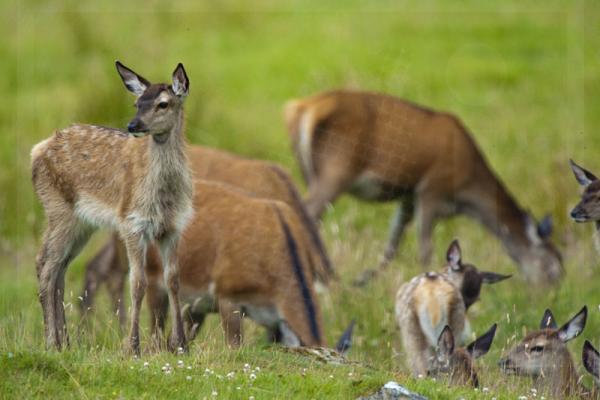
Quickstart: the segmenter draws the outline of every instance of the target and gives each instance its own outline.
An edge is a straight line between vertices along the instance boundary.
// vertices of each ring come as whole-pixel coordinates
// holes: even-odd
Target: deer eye
[[[545,347],[537,345],[539,346],[534,346],[528,350],[532,353],[536,353],[543,352]]]
[[[166,109],[168,106],[168,102],[163,102],[165,101],[158,103],[158,108],[162,109]]]

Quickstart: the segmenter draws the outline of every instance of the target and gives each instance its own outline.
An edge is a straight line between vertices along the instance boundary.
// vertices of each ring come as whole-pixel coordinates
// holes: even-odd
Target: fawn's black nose
[[[135,119],[130,122],[129,123],[127,127],[128,128],[128,132],[132,133],[136,132],[139,128],[139,120]]]

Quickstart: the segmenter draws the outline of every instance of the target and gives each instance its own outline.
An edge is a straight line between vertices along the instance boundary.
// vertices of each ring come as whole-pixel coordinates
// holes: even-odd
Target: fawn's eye
[[[545,351],[543,346],[533,346],[530,350],[531,353],[537,353]]]
[[[167,108],[168,106],[168,102],[163,102],[165,101],[158,103],[158,108],[163,109]]]

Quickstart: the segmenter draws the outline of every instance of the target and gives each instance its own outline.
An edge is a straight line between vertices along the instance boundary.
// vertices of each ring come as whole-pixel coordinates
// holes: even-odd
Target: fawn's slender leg
[[[136,355],[140,355],[140,340],[139,323],[141,306],[147,284],[144,270],[147,244],[138,236],[130,236],[125,239],[126,248],[130,265],[130,284],[132,304],[131,305],[131,326],[128,345],[128,350]]]
[[[172,332],[169,339],[168,346],[170,350],[175,351],[180,348],[186,349],[186,342],[180,304],[178,295],[179,289],[179,278],[177,249],[179,238],[174,234],[168,234],[159,243],[159,247],[164,270],[163,272],[169,300],[170,310],[172,317]]]

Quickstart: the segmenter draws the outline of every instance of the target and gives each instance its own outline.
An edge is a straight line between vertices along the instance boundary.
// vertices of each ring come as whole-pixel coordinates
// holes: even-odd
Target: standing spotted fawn
[[[193,213],[192,199],[193,186],[185,149],[183,104],[189,90],[189,80],[182,64],[178,65],[172,74],[172,84],[153,84],[116,61],[116,67],[127,89],[136,95],[137,114],[128,125],[130,135],[119,130],[90,125],[75,125],[55,132],[53,136],[34,146],[31,153],[33,187],[43,206],[48,222],[41,249],[36,260],[40,302],[43,310],[47,346],[59,349],[68,344],[64,307],[65,273],[68,266],[98,227],[107,227],[118,232],[125,243],[129,262],[132,305],[128,348],[136,354],[140,353],[139,317],[146,286],[144,270],[146,250],[150,243],[157,243],[164,267],[164,278],[172,311],[173,325],[170,348],[185,347],[185,338],[178,297],[179,286],[177,248],[180,235]]]
[[[466,347],[457,348],[452,330],[449,326],[445,326],[438,339],[437,348],[430,367],[428,374],[433,377],[441,375],[447,375],[450,385],[470,385],[475,387],[479,387],[479,378],[474,364],[474,360],[486,354],[489,350],[493,340],[497,326],[495,323],[488,331],[476,339]]]
[[[533,377],[538,391],[547,392],[558,398],[576,395],[586,395],[589,391],[580,385],[575,365],[567,347],[566,343],[579,335],[585,327],[587,316],[587,308],[585,305],[574,317],[561,327],[557,327],[555,320],[550,310],[546,310],[540,325],[540,329],[529,334],[498,363],[504,372]]]
[[[571,167],[577,181],[584,189],[580,202],[574,207],[570,214],[574,221],[580,223],[585,222],[595,222],[596,230],[595,244],[599,253],[600,251],[600,180],[591,172],[581,167],[571,160],[570,161]]]
[[[423,265],[429,265],[433,249],[432,234],[437,220],[457,214],[467,215],[481,223],[501,241],[528,281],[535,285],[551,284],[560,280],[564,273],[560,254],[551,241],[551,226],[549,218],[537,224],[532,216],[520,206],[491,168],[471,135],[459,119],[450,114],[433,110],[384,94],[343,90],[322,93],[302,99],[291,101],[285,107],[285,120],[295,153],[308,186],[306,202],[309,213],[316,219],[322,214],[328,204],[345,192],[367,201],[397,201],[399,206],[392,220],[388,241],[380,268],[385,267],[395,256],[405,228],[417,214],[419,225],[420,258]],[[377,271],[367,271],[356,283],[363,284]]]
[[[470,333],[468,323],[465,317],[466,309],[472,305],[479,297],[481,283],[495,283],[507,278],[507,276],[486,272],[480,272],[472,265],[462,263],[460,246],[456,240],[451,243],[447,252],[447,264],[442,273],[430,272],[418,276],[401,286],[396,295],[395,311],[397,324],[401,332],[402,341],[414,375],[425,375],[428,369],[428,364],[438,343],[438,339],[445,326],[449,326],[459,343],[463,343]]]

